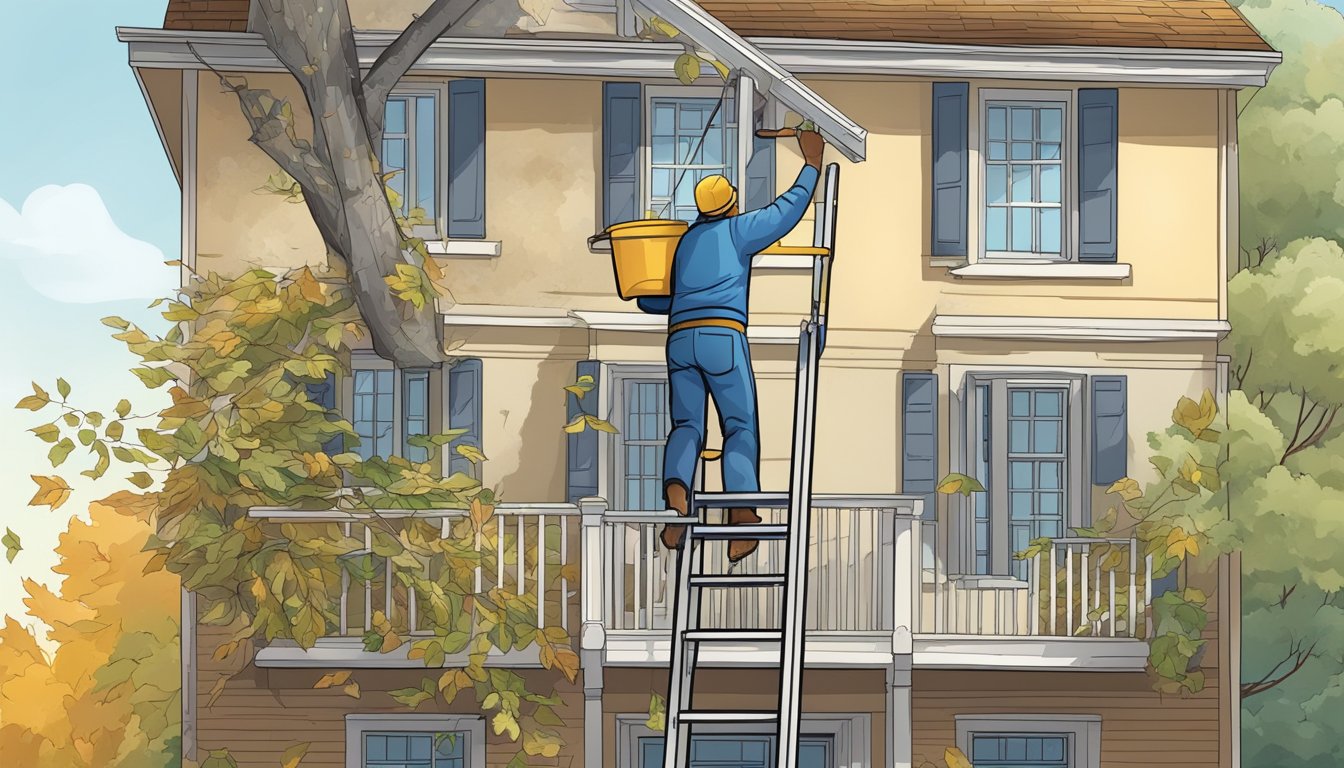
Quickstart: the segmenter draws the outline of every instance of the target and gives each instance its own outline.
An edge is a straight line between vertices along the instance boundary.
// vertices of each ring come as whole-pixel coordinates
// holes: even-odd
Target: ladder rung
[[[721,509],[738,507],[747,508],[789,508],[789,492],[780,492],[755,492],[739,493],[705,492],[696,493],[692,495],[692,503],[697,508]]]
[[[707,540],[780,540],[787,538],[789,528],[787,524],[696,524],[691,526],[690,535],[698,539]]]
[[[717,642],[726,643],[782,643],[783,633],[779,630],[745,630],[703,629],[684,632],[684,640],[701,643]]]
[[[784,586],[786,582],[786,576],[782,574],[753,574],[731,575],[716,574],[691,576],[690,583],[691,587],[707,587],[711,588],[724,587],[773,587]]]
[[[735,724],[776,722],[779,718],[778,711],[726,711],[688,710],[680,713],[680,722],[685,723],[730,723]]]

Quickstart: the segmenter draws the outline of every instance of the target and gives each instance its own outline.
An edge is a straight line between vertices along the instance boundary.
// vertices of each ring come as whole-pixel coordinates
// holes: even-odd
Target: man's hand
[[[804,163],[820,171],[826,142],[819,132],[813,131],[798,131],[797,136],[799,147],[804,159]]]

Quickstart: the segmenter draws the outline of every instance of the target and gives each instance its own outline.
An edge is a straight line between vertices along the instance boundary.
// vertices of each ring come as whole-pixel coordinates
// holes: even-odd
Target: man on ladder
[[[825,142],[817,131],[776,131],[777,136],[796,135],[805,163],[793,185],[768,206],[739,215],[737,191],[723,175],[708,176],[696,185],[695,198],[700,215],[680,241],[674,257],[671,296],[638,298],[638,306],[644,312],[669,315],[667,358],[672,428],[667,440],[663,472],[665,503],[683,517],[690,515],[689,495],[705,440],[707,397],[713,395],[723,436],[722,474],[725,493],[754,493],[759,491],[759,431],[755,383],[746,334],[751,258],[792,231],[806,212],[820,175]],[[738,562],[756,551],[758,540],[732,540],[727,551],[730,562]],[[668,549],[680,549],[686,526],[667,525],[662,534],[662,542]],[[729,511],[729,524],[760,523],[754,508],[734,508]]]

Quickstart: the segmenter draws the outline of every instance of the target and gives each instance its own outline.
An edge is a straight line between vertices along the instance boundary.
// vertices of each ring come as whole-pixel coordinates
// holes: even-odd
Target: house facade
[[[923,766],[956,745],[978,766],[1077,768],[1238,764],[1238,581],[1235,561],[1221,559],[1195,578],[1212,594],[1203,691],[1183,696],[1154,694],[1146,667],[1155,581],[1132,540],[1112,540],[1121,564],[1103,573],[1071,532],[1105,511],[1114,479],[1147,476],[1146,434],[1166,427],[1178,397],[1227,392],[1226,284],[1237,246],[1237,91],[1263,84],[1279,58],[1224,0],[1104,0],[1085,6],[1038,0],[1010,6],[947,0],[916,5],[819,0],[804,2],[699,4],[868,131],[863,163],[827,153],[842,169],[830,325],[820,377],[815,468],[803,754],[809,766]],[[620,220],[692,215],[690,190],[701,175],[726,173],[753,208],[789,186],[802,163],[791,144],[752,140],[754,127],[782,125],[788,108],[744,77],[728,88],[710,69],[690,86],[673,76],[679,46],[639,40],[635,11],[623,0],[555,1],[543,21],[523,14],[498,23],[499,1],[433,46],[389,99],[382,157],[404,199],[428,212],[424,234],[453,294],[440,308],[451,369],[408,372],[358,353],[337,397],[371,452],[398,451],[409,434],[459,427],[488,455],[483,480],[501,493],[500,519],[537,536],[547,557],[493,575],[497,583],[536,589],[544,620],[570,630],[583,661],[578,683],[559,683],[565,752],[540,764],[651,768],[661,761],[660,735],[646,728],[651,695],[665,689],[671,615],[670,560],[656,543],[662,444],[667,432],[664,323],[616,297],[609,253],[589,249],[587,237]],[[307,650],[273,643],[215,697],[210,687],[229,668],[211,657],[220,630],[196,625],[193,597],[184,593],[184,745],[189,757],[227,746],[242,766],[272,765],[291,743],[312,742],[303,765],[357,768],[505,765],[517,749],[465,703],[411,713],[384,692],[418,684],[424,667],[402,654],[365,653],[360,640],[382,587],[373,580],[342,594],[343,633]],[[236,101],[203,63],[303,104],[296,85],[248,29],[245,0],[170,0],[164,29],[119,30],[183,190],[183,261],[199,272],[318,263],[325,251],[304,207],[255,192],[276,169],[252,144]],[[784,487],[788,475],[796,333],[810,294],[811,258],[765,252],[755,262],[749,332],[761,410],[763,488]],[[770,708],[777,685],[768,649],[746,649],[696,685],[711,707]],[[423,2],[349,0],[363,60],[370,64]],[[767,765],[772,733],[737,730],[698,734],[693,758],[723,768]],[[736,627],[767,626],[779,607],[765,591],[710,600],[712,619]],[[352,668],[361,680],[360,699],[312,686],[323,673]],[[933,492],[948,471],[979,478],[987,491],[962,498]],[[609,420],[619,432],[566,433],[562,427],[584,412]],[[496,659],[550,685],[534,655]],[[1048,558],[1013,557],[1038,538],[1056,540]],[[575,565],[579,583],[545,578],[546,567]],[[766,570],[782,554],[766,546],[745,567]],[[590,375],[596,387],[580,401],[562,387]],[[811,215],[784,243],[811,243]]]

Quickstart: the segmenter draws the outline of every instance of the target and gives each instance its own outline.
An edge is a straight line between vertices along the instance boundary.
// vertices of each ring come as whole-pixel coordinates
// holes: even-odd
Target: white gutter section
[[[640,0],[639,5],[671,25],[702,48],[710,52],[731,69],[739,70],[753,78],[757,87],[773,96],[791,110],[814,122],[824,137],[851,162],[860,162],[865,159],[867,131],[796,79],[793,75],[756,47],[733,32],[691,0]]]

